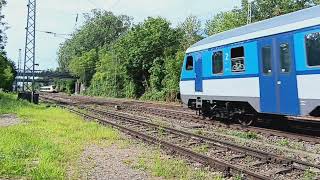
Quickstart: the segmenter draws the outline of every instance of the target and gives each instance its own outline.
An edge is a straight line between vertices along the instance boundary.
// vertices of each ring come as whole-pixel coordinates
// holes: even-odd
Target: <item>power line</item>
[[[38,32],[46,33],[47,34],[51,34],[55,36],[59,36],[57,35],[64,36],[72,36],[72,34],[58,33],[50,31],[46,31],[36,30]]]
[[[71,15],[76,15],[79,13],[75,12],[71,12],[59,9],[53,8],[44,8],[42,7],[41,9],[41,7],[37,9],[44,11],[46,10],[51,11],[55,11],[58,15],[62,14]]]

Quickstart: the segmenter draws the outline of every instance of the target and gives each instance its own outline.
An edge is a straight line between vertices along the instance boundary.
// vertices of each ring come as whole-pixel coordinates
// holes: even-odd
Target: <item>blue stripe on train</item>
[[[206,77],[202,77],[202,80],[220,79],[225,79],[240,78],[246,78],[255,77],[259,77],[259,74],[239,74],[237,75],[224,75],[218,76]],[[182,78],[181,81],[188,81],[195,80],[195,78]]]
[[[259,77],[259,74],[239,74],[235,75],[224,75],[218,76],[206,77],[202,77],[202,80],[220,79],[225,79],[240,78],[244,78]],[[314,70],[298,71],[296,72],[298,76],[299,75],[307,75],[316,74],[320,74],[320,69],[316,69]],[[182,78],[181,81],[190,81],[195,80],[195,78]]]
[[[301,71],[297,71],[297,75],[307,75],[316,74],[320,74],[320,69],[315,69],[313,70],[309,70]]]

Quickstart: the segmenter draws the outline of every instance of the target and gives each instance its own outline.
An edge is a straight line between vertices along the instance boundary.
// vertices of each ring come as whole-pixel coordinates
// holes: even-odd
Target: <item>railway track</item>
[[[78,96],[74,97],[62,96],[59,94],[45,94],[45,95],[57,98],[61,98],[73,100],[77,100],[84,104],[88,104],[104,106],[112,107],[113,109],[116,105],[120,110],[145,114],[151,114],[156,116],[188,122],[199,123],[205,125],[211,125],[219,127],[227,128],[233,130],[248,131],[263,135],[268,137],[269,136],[285,137],[294,140],[308,142],[312,144],[320,144],[320,134],[309,132],[296,132],[288,131],[288,129],[276,130],[278,129],[270,129],[270,127],[260,126],[262,127],[250,126],[249,127],[236,124],[226,124],[219,121],[208,120],[202,119],[198,116],[194,114],[194,112],[187,109],[178,108],[178,106],[173,106],[173,109],[169,109],[170,105],[156,105],[152,104],[150,108],[148,102],[146,106],[142,102],[130,101],[120,101],[112,100],[108,101],[98,98],[97,99],[90,97]],[[287,126],[286,124],[280,126]]]
[[[287,130],[283,130],[271,129],[268,127],[261,126],[261,127],[250,126],[250,127],[239,125],[241,124],[228,124],[222,123],[218,121],[202,119],[193,112],[186,109],[178,108],[177,106],[173,106],[173,109],[169,109],[170,106],[166,105],[149,105],[152,103],[142,104],[141,102],[129,101],[131,102],[124,101],[108,100],[108,101],[101,99],[93,99],[90,97],[81,97],[83,96],[75,97],[70,97],[66,96],[54,95],[48,95],[57,98],[61,98],[81,101],[81,103],[86,104],[105,106],[112,108],[116,106],[119,110],[152,115],[166,118],[189,122],[198,123],[205,125],[210,125],[227,128],[229,129],[254,132],[266,136],[275,136],[289,138],[294,140],[301,141],[309,142],[315,144],[320,143],[320,137],[311,132],[308,134],[292,132]],[[280,126],[286,126],[285,124]]]
[[[262,134],[266,136],[277,136],[284,137],[300,141],[304,141],[314,143],[320,143],[320,137],[317,135],[309,135],[287,131],[281,130],[271,129],[267,127],[264,127],[266,128],[250,126],[250,127],[239,125],[241,124],[227,124],[217,121],[202,119],[200,117],[193,114],[182,114],[185,112],[180,112],[168,110],[160,109],[156,109],[145,107],[139,106],[121,105],[120,109],[122,108],[126,110],[134,112],[143,113],[147,111],[148,114],[151,114],[157,116],[184,121],[204,124],[205,125],[213,125],[227,128],[235,130],[249,131],[259,133],[257,134]]]
[[[48,101],[52,101],[59,104],[73,112],[90,119],[96,120],[100,123],[110,125],[117,128],[122,131],[150,143],[153,143],[192,159],[196,161],[222,171],[227,175],[233,175],[244,174],[246,178],[253,179],[301,179],[301,178],[306,170],[315,170],[315,172],[320,171],[320,166],[315,165],[305,162],[279,156],[246,147],[239,146],[234,144],[225,142],[202,136],[179,130],[144,121],[132,115],[117,113],[93,108],[85,104],[80,104],[74,101],[44,97]]]

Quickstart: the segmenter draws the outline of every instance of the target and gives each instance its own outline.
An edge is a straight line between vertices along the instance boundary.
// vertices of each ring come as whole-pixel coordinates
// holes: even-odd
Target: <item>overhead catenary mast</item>
[[[251,24],[252,22],[252,4],[254,0],[248,0],[248,11],[247,15],[248,13],[247,18],[247,24]]]
[[[18,78],[21,77],[21,71],[22,61],[22,57],[21,53],[22,49],[19,49],[17,64],[18,64],[17,69],[16,84],[15,90],[18,91],[19,91],[19,87]]]
[[[22,66],[22,56],[21,52],[22,54],[22,49],[19,49],[18,58],[18,75],[20,75]]]
[[[33,93],[34,91],[34,81],[35,61],[35,44],[36,36],[35,38],[36,22],[36,0],[28,0],[28,6],[27,4],[28,9],[27,24],[26,31],[25,52],[24,56],[23,81],[22,90],[25,92],[29,92]],[[31,80],[31,85],[30,83]]]

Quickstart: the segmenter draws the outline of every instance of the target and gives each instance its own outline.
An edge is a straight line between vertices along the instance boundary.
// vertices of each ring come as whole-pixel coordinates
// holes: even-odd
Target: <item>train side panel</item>
[[[254,41],[244,42],[226,46],[213,48],[198,52],[191,53],[186,55],[182,71],[180,84],[181,96],[183,103],[190,105],[190,100],[195,100],[197,99],[214,101],[247,102],[259,113],[265,113],[289,115],[309,115],[320,111],[320,59],[320,52],[317,60],[313,60],[315,64],[312,66],[308,65],[308,58],[306,41],[306,37],[317,33],[320,40],[320,27],[313,27],[290,33],[258,39]],[[292,44],[290,44],[292,49],[292,61],[295,78],[291,80],[297,85],[288,86],[289,88],[279,87],[277,80],[272,86],[272,82],[268,87],[266,81],[261,81],[263,74],[260,42],[267,40],[278,42],[285,36],[291,37],[288,39],[292,39]],[[242,72],[232,72],[231,48],[244,47],[245,55],[244,65],[246,70]],[[220,51],[223,55],[223,71],[218,74],[213,74],[213,54]],[[196,77],[196,60],[201,56],[201,91],[196,91],[196,81],[200,79]],[[193,70],[186,69],[188,55],[193,57]],[[288,102],[277,109],[278,99],[283,102]],[[267,97],[261,93],[275,91],[275,94],[271,94]],[[298,97],[298,102],[295,101],[290,103],[296,93]],[[279,52],[277,52],[273,61],[279,61]],[[274,51],[278,51],[279,43],[272,47]],[[279,91],[283,88],[283,94],[279,97]],[[279,64],[271,64],[277,68]],[[293,95],[287,94],[288,92],[293,93]],[[313,51],[320,51],[320,48]],[[279,71],[275,69],[271,71]],[[272,98],[275,98],[273,102]]]
[[[319,12],[320,6],[307,9],[240,27],[236,29],[217,34],[204,39],[196,43],[187,50],[181,76],[180,88],[182,101],[191,108],[197,110],[205,116],[226,118],[235,117],[242,121],[245,116],[253,117],[259,113],[265,114],[288,115],[294,116],[305,115],[320,116],[320,21]]]
[[[307,115],[317,113],[319,116],[320,96],[320,27],[318,26],[308,30],[299,32],[294,35],[295,49],[295,54],[297,61],[296,65],[297,73],[298,94],[299,96],[301,112],[302,115]],[[309,46],[308,48],[306,43],[314,43],[315,49],[311,50]],[[313,55],[308,55],[308,50],[312,54],[310,51],[313,51],[314,57],[309,57]],[[308,42],[308,38],[312,41]]]
[[[242,102],[248,102],[258,113],[260,110],[260,102],[259,73],[257,46],[257,42],[248,42],[246,43],[240,43],[228,46],[216,48],[200,52],[202,59],[202,80],[203,90],[200,92],[195,91],[195,70],[187,70],[186,65],[188,56],[195,56],[195,54],[187,54],[184,63],[181,76],[180,88],[181,90],[181,97],[184,104],[188,104],[191,98],[194,100],[200,98],[203,100],[229,101]],[[232,70],[231,55],[231,49],[240,47],[244,47],[244,71],[240,72],[235,72]],[[213,54],[220,51],[223,55],[223,72],[216,74],[213,73]]]

